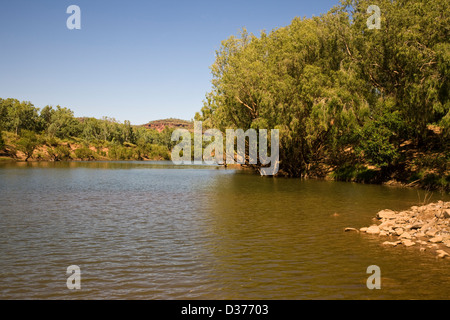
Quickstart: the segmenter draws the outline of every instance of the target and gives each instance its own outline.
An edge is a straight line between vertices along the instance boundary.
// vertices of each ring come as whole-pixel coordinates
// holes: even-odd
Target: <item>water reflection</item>
[[[386,248],[380,245],[380,238],[342,232],[345,227],[369,226],[377,211],[387,208],[400,210],[416,204],[424,195],[416,190],[324,181],[308,181],[262,177],[246,172],[207,166],[175,166],[166,162],[62,162],[58,163],[13,163],[0,165],[0,296],[5,299],[37,298],[42,299],[294,299],[368,299],[372,298],[403,299],[441,298],[450,296],[448,261],[437,261],[427,253],[419,254],[415,248]],[[366,269],[371,264],[380,265],[383,277],[382,290],[373,293],[365,287]],[[66,287],[66,268],[74,263],[82,269],[82,290],[70,293]],[[436,193],[435,198],[450,199]]]
[[[74,169],[78,168],[99,169],[105,169],[110,170],[115,169],[119,169],[123,170],[128,169],[183,169],[226,169],[222,166],[216,165],[175,165],[170,161],[57,161],[59,162],[44,161],[16,162],[12,161],[0,161],[0,169],[27,168],[40,168],[63,169]]]
[[[417,252],[400,250],[391,253],[381,247],[379,238],[343,233],[343,229],[348,226],[368,226],[377,211],[387,208],[401,210],[417,203],[417,190],[334,182],[258,178],[244,174],[224,176],[215,176],[216,184],[212,189],[221,191],[213,193],[213,198],[205,200],[204,220],[208,221],[204,230],[209,239],[207,253],[214,262],[211,266],[224,289],[219,297],[227,299],[257,299],[263,296],[272,299],[291,299],[392,298],[418,298],[433,291],[439,292],[440,288],[424,287],[420,279],[434,277],[448,280],[449,273],[429,257],[417,256]],[[365,285],[366,277],[365,273],[367,266],[378,263],[383,266],[383,270],[390,278],[385,276],[383,281],[388,289],[377,293],[369,291]],[[399,255],[405,263],[403,272],[398,273]],[[417,266],[418,261],[423,261],[425,270]],[[402,280],[408,273],[410,278],[409,283]]]

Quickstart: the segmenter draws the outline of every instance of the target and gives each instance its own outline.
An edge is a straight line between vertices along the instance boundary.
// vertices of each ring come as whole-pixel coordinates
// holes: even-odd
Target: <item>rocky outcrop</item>
[[[383,245],[395,247],[402,245],[406,247],[411,247],[416,246],[420,248],[420,252],[431,250],[435,251],[437,258],[450,258],[450,202],[439,201],[439,202],[421,206],[414,206],[407,210],[398,212],[390,210],[381,210],[376,216],[379,223],[371,226],[358,229],[362,233],[376,235],[383,237],[394,238],[396,241],[385,241]]]

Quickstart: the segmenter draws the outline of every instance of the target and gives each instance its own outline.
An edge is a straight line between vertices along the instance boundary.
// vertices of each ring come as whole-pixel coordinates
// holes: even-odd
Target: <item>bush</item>
[[[4,141],[2,132],[0,130],[0,149],[3,149],[5,146],[5,141]]]
[[[152,159],[159,159],[170,160],[170,154],[166,147],[161,145],[156,145],[154,144],[150,146],[149,151],[148,157]]]
[[[51,137],[49,136],[45,138],[44,144],[45,144],[50,147],[57,147],[59,145],[58,141],[55,137]]]
[[[79,148],[74,151],[76,159],[77,158],[83,160],[95,160],[96,158],[95,154],[91,149],[84,147],[80,148]]]
[[[60,161],[67,160],[71,159],[70,149],[65,145],[60,145],[53,148],[49,148],[48,151],[49,156],[55,161]]]
[[[29,158],[32,157],[34,151],[37,147],[39,144],[38,138],[34,132],[26,130],[22,130],[22,133],[20,138],[17,142],[17,146],[18,150],[23,152],[26,156],[25,161],[28,161]]]

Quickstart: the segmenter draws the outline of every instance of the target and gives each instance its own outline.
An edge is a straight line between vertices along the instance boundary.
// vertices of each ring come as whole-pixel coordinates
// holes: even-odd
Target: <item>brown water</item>
[[[377,211],[387,208],[401,210],[417,204],[425,195],[417,190],[359,184],[261,177],[250,173],[207,166],[175,166],[166,162],[149,163],[135,162],[73,162],[69,163],[9,163],[0,165],[0,298],[6,299],[450,299],[450,260],[436,260],[431,253],[419,253],[418,248],[382,247],[383,239],[373,236],[342,232],[344,228],[369,226]],[[382,290],[368,290],[366,269],[371,265],[380,266],[382,276]],[[81,290],[68,291],[66,270],[69,265],[78,265],[81,270]],[[450,200],[448,195],[435,194],[434,199]]]

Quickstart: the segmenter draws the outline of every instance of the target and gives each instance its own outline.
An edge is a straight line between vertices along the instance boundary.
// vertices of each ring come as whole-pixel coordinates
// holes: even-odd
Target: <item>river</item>
[[[384,239],[366,234],[344,232],[344,227],[367,227],[380,209],[402,210],[418,204],[425,196],[425,192],[413,189],[339,182],[262,177],[245,170],[236,170],[213,166],[176,166],[168,162],[100,162],[18,163],[0,163],[0,299],[293,299],[448,299],[450,295],[450,259],[437,260],[431,253],[421,252],[415,247],[386,247],[381,245]],[[369,290],[366,285],[367,268],[372,265],[380,266],[381,274],[381,290]],[[81,290],[67,289],[67,266],[78,265],[81,271]],[[449,195],[435,193],[432,200],[450,200]]]

